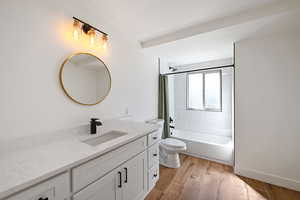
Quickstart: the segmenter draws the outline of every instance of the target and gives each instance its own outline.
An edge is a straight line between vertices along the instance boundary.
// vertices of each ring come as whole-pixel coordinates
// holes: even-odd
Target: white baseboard
[[[250,178],[255,179],[268,183],[279,186],[294,190],[299,191],[300,191],[300,181],[295,180],[278,176],[273,174],[265,173],[260,171],[249,169],[244,168],[240,168],[237,166],[235,166],[234,171],[236,174]]]

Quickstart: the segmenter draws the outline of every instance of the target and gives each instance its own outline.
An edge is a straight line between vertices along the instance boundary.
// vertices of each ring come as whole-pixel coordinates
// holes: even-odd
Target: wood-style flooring
[[[172,169],[161,166],[160,169],[160,178],[155,187],[146,198],[146,200],[300,200],[300,192],[290,190],[255,180],[234,175],[232,167],[206,160],[184,155],[181,155],[182,166],[178,169]]]

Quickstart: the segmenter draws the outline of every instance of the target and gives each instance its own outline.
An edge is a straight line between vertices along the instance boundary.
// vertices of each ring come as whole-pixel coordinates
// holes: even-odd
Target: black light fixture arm
[[[83,24],[83,30],[86,31],[84,30],[86,26],[87,29],[91,29],[91,28],[95,30],[96,31],[97,31],[106,36],[108,36],[108,34],[102,31],[97,28],[96,28],[93,26],[75,17],[73,17],[73,19],[78,21]]]

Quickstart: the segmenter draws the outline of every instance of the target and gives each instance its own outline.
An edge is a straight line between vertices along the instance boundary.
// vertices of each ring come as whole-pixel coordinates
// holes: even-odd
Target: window
[[[191,109],[201,110],[204,109],[203,87],[203,73],[196,73],[192,74],[188,74],[188,108]]]
[[[221,89],[222,85],[221,80],[221,70],[216,71],[211,71],[192,73],[187,73],[187,109],[192,110],[218,111],[222,111],[222,98]]]

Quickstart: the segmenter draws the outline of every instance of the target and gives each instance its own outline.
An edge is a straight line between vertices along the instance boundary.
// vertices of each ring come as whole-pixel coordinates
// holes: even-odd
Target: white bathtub
[[[187,150],[186,154],[211,160],[231,165],[233,165],[233,142],[231,137],[221,136],[209,134],[201,133],[194,132],[190,131],[174,129],[171,137],[182,140],[187,144]]]

